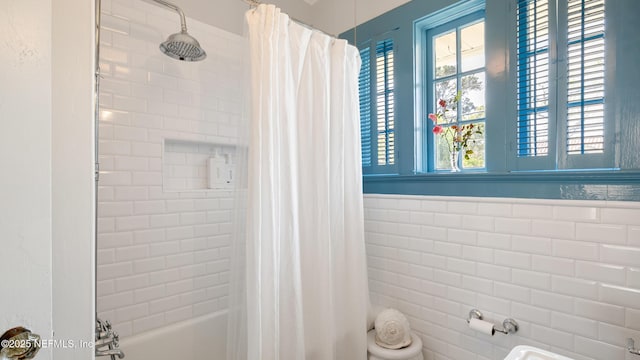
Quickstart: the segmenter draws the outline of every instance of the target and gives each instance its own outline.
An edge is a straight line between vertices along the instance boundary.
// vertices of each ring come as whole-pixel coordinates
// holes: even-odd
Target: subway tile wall
[[[423,339],[425,360],[502,360],[515,345],[526,344],[550,350],[578,360],[638,359],[625,350],[625,339],[631,336],[640,342],[640,203],[588,201],[365,195],[365,222],[370,288],[373,303],[396,308],[406,314],[413,328]],[[521,325],[517,334],[488,336],[474,332],[467,327],[466,318],[473,307],[481,310],[486,319],[500,325],[505,318],[512,317]]]
[[[179,15],[163,8],[138,0],[102,0],[101,84],[99,153],[101,169],[99,190],[98,253],[98,311],[102,318],[111,320],[120,335],[124,337],[227,308],[229,250],[233,196],[230,191],[166,191],[163,187],[163,139],[219,144],[234,144],[240,115],[243,68],[242,38],[188,18],[189,30],[201,43],[209,55],[205,61],[194,63],[176,61],[160,53],[158,46],[168,35],[180,31]]]

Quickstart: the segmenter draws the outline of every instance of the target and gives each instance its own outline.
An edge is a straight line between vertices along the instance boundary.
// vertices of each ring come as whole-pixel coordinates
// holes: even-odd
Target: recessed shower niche
[[[173,139],[164,139],[163,146],[163,187],[165,191],[231,190],[233,190],[234,186],[236,149],[233,145],[214,143],[189,141]]]

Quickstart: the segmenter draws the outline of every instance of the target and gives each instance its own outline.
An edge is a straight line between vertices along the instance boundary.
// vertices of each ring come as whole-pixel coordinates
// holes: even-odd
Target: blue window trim
[[[475,173],[443,174],[389,175],[363,176],[363,193],[411,195],[464,196],[487,197],[518,198],[561,199],[588,200],[629,201],[640,201],[640,171],[619,171],[598,170],[594,171],[555,171],[551,173],[545,171],[517,172],[503,174]]]
[[[426,117],[426,109],[421,108],[426,102],[413,90],[423,79],[421,71],[425,46],[417,29],[423,19],[431,18],[431,28],[458,16],[460,7],[485,7],[481,0],[443,1],[447,7],[442,9],[442,2],[414,0],[358,26],[356,31],[350,30],[340,36],[357,44],[385,33],[394,31],[396,75],[396,150],[397,170],[390,175],[372,174],[363,176],[364,193],[459,196],[565,199],[587,199],[640,201],[640,142],[637,137],[640,132],[640,96],[636,86],[640,81],[640,72],[637,67],[640,52],[635,36],[623,36],[621,28],[626,33],[640,33],[640,9],[633,0],[608,1],[607,15],[615,43],[607,53],[607,62],[615,63],[617,71],[612,74],[608,68],[607,93],[607,110],[615,119],[615,126],[610,129],[616,150],[612,169],[592,171],[520,171],[510,158],[509,151],[516,157],[514,142],[505,141],[507,133],[515,131],[515,122],[499,121],[501,125],[487,130],[487,172],[454,174],[440,173],[418,174],[421,156],[415,153],[414,144],[420,146],[415,135],[421,125],[419,120]],[[511,21],[516,0],[491,0],[486,3],[486,24],[493,24],[493,29],[487,29],[487,38],[498,39],[486,43],[488,74],[493,64],[505,64],[514,58],[514,41],[504,34],[515,31],[515,21],[513,27],[503,24]],[[516,120],[515,104],[511,110],[505,106],[515,100],[509,73],[491,77],[495,97],[500,99],[502,108],[487,103],[487,111],[494,109],[493,114],[487,113],[487,118],[500,116]],[[511,72],[515,65],[512,60],[504,71]]]

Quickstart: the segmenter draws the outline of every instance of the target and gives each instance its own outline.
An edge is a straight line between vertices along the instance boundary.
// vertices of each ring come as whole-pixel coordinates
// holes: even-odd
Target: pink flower
[[[432,113],[428,115],[428,118],[434,122],[435,124],[437,121],[437,116],[434,114]]]
[[[434,134],[438,135],[442,133],[444,130],[442,126],[440,125],[435,125],[432,130]]]
[[[439,100],[439,105],[444,108],[445,106],[446,108],[446,101],[442,99]]]

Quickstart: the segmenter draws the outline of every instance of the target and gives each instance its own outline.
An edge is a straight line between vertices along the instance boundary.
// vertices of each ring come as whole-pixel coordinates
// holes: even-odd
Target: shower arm
[[[176,12],[180,15],[181,27],[182,32],[186,32],[187,31],[186,20],[184,13],[179,7],[171,3],[167,2],[163,0],[149,0],[155,2],[164,6]]]

